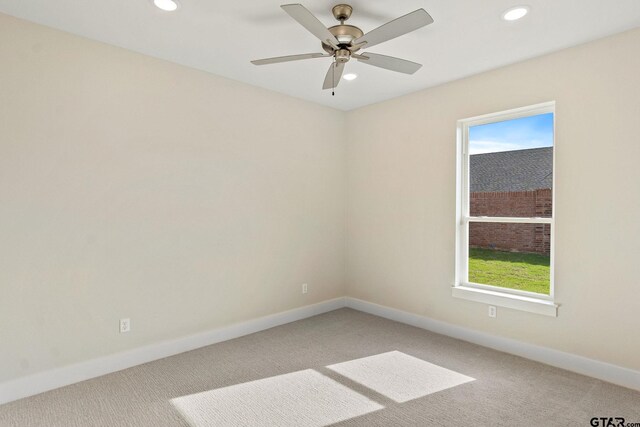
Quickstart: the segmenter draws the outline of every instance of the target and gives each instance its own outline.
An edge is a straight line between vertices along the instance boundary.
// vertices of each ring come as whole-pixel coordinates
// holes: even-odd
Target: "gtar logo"
[[[591,426],[596,427],[625,427],[625,419],[618,417],[614,418],[612,417],[593,417],[590,422]]]

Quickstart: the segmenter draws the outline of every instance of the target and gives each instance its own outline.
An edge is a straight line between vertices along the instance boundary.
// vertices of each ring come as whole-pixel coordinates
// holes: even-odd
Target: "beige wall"
[[[637,128],[640,117],[640,29],[350,112],[347,119],[348,209],[347,289],[348,295],[483,331],[640,370],[640,167],[640,139]],[[556,298],[561,305],[557,319],[499,307],[497,320],[488,318],[486,305],[452,298],[451,293],[454,275],[456,120],[552,100],[557,101],[556,178]]]
[[[0,382],[32,373],[321,301],[344,295],[344,143],[334,126],[343,126],[343,114],[337,111],[0,15]],[[132,333],[121,335],[117,330],[119,317],[131,317]],[[309,294],[301,295],[302,282],[309,283]],[[334,123],[331,131],[321,132],[325,123]]]

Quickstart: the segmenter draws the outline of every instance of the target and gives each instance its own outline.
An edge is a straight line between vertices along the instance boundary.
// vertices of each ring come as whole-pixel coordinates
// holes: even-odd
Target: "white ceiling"
[[[509,23],[499,19],[502,12],[512,6],[520,4],[520,0],[351,0],[354,11],[349,22],[367,32],[386,22],[419,8],[425,8],[435,20],[434,24],[372,48],[371,52],[394,56],[425,64],[415,75],[405,75],[373,67],[354,61],[348,62],[345,72],[356,72],[360,78],[350,82],[342,80],[334,96],[320,88],[331,59],[324,58],[255,67],[249,60],[302,53],[322,52],[319,41],[278,7],[288,0],[180,0],[181,7],[174,13],[162,12],[147,0],[0,0],[1,12],[89,38],[343,110],[352,109],[460,78],[640,26],[640,0],[526,0],[532,12],[520,21]],[[327,26],[337,24],[329,11],[339,0],[302,0],[304,5]]]

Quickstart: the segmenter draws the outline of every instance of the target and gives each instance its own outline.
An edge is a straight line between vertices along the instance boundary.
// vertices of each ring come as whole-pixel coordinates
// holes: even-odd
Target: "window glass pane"
[[[469,207],[471,216],[539,217],[552,217],[553,125],[553,113],[538,115],[469,127]]]
[[[548,295],[550,291],[550,224],[487,223],[478,223],[470,222],[469,227],[469,253],[468,268],[469,282],[533,292]]]

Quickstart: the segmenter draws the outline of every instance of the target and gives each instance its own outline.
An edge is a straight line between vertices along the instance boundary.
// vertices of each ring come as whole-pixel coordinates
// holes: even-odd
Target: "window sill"
[[[516,295],[464,286],[453,286],[452,291],[453,297],[503,307],[544,315],[553,317],[557,317],[558,305],[552,301]]]

